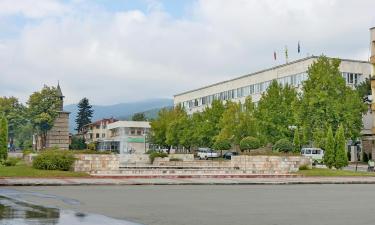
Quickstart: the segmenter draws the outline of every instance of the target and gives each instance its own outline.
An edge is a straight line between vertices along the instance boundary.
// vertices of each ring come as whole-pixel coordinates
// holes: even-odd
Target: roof
[[[142,128],[151,128],[150,123],[151,122],[145,121],[118,121],[113,123],[112,123],[108,125],[108,129],[112,129],[124,127]]]
[[[174,97],[178,96],[192,92],[202,90],[211,87],[221,84],[222,84],[236,80],[251,76],[261,73],[274,70],[280,68],[290,65],[298,63],[312,59],[318,58],[318,56],[313,56],[315,55],[311,56],[300,59],[287,63],[276,66],[266,69],[261,70],[256,72],[244,75],[231,79],[219,82],[209,85],[205,86],[195,89],[187,91],[174,95]],[[346,59],[340,59],[343,61],[355,62],[362,63],[370,63],[367,61],[360,60]],[[332,58],[334,57],[330,57],[328,58]]]
[[[92,125],[99,125],[103,122],[105,122],[109,121],[111,123],[118,121],[117,119],[113,118],[103,118],[103,119],[95,121],[91,123],[84,125],[84,127]]]
[[[58,81],[57,89],[57,93],[59,97],[64,97],[64,95],[63,95]]]

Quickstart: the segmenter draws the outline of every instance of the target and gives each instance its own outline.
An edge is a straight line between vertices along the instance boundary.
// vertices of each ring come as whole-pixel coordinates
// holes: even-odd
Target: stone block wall
[[[74,171],[79,172],[84,172],[103,171],[111,171],[118,170],[120,166],[120,164],[119,155],[99,154],[78,154],[76,155],[77,159],[74,165]]]
[[[67,112],[59,112],[58,116],[57,117],[54,122],[52,129],[47,132],[46,148],[50,148],[57,147],[61,149],[69,149],[69,113]]]
[[[263,174],[282,174],[294,172],[298,172],[300,165],[307,165],[310,167],[312,166],[312,162],[311,158],[303,156],[246,156],[233,156],[230,162],[233,168],[237,168],[241,170],[251,170],[256,173]]]

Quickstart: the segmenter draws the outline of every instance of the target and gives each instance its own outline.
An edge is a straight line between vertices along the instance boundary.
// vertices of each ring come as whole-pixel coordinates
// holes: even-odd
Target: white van
[[[323,163],[324,152],[325,151],[319,148],[302,148],[301,151],[301,155],[307,156],[311,158],[312,158],[314,164],[319,164]]]

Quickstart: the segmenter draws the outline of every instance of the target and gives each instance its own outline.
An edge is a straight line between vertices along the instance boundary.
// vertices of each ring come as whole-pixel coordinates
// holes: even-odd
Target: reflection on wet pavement
[[[33,204],[28,203],[8,197],[0,195],[0,224],[8,225],[75,225],[73,224],[96,225],[108,224],[115,225],[136,225],[136,223],[113,219],[105,216],[93,214],[87,214],[78,212],[74,212],[69,210],[63,210],[55,208],[40,206]]]

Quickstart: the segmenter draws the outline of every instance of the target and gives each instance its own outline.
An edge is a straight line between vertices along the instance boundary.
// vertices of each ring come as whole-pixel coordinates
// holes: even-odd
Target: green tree
[[[325,150],[324,155],[323,161],[325,165],[329,168],[332,168],[335,164],[335,142],[332,130],[333,129],[329,126],[327,133]]]
[[[215,141],[215,137],[219,134],[220,130],[219,124],[225,108],[222,102],[218,100],[214,100],[211,105],[211,107],[207,107],[201,114],[201,116],[196,116],[196,122],[199,122],[195,125],[198,126],[194,128],[194,134],[196,142],[201,146],[199,147],[212,147]]]
[[[166,147],[168,145],[166,142],[166,137],[167,129],[172,117],[173,111],[173,109],[163,108],[158,113],[158,117],[150,123],[151,127],[151,142],[162,147]]]
[[[216,150],[222,151],[221,152],[221,156],[223,150],[227,150],[231,149],[231,141],[227,139],[217,139],[213,145],[212,147]]]
[[[21,149],[32,148],[32,144],[33,128],[31,123],[29,122],[28,122],[23,125],[19,126],[15,134],[15,145],[21,148]]]
[[[293,145],[293,149],[294,147],[293,151],[298,153],[298,151],[299,153],[301,149],[300,136],[299,130],[297,127],[294,132]]]
[[[38,92],[34,92],[29,98],[28,102],[27,102],[29,114],[31,119],[31,123],[36,131],[41,137],[41,144],[42,148],[45,148],[46,142],[47,133],[53,126],[55,120],[58,114],[58,112],[61,108],[62,103],[57,90],[55,87],[44,86],[42,90]]]
[[[76,124],[76,128],[75,130],[79,132],[82,128],[84,126],[90,123],[93,116],[93,112],[92,105],[90,105],[89,100],[86,98],[82,98],[84,99],[81,99],[77,106],[78,108],[78,112],[75,120]]]
[[[348,87],[339,70],[340,60],[338,59],[330,59],[324,56],[321,56],[308,68],[308,78],[304,83],[302,89],[302,95],[297,116],[299,125],[303,127],[308,128],[307,133],[307,138],[309,141],[313,140],[314,132],[326,131],[329,124],[335,133],[339,123],[346,127],[345,137],[354,139],[360,135],[360,131],[362,127],[362,114],[368,109],[362,101],[357,92]]]
[[[267,140],[273,143],[278,140],[282,138],[287,138],[291,140],[293,135],[290,129],[290,126],[296,125],[295,118],[295,111],[294,106],[298,100],[296,90],[291,86],[287,85],[283,87],[282,85],[278,84],[276,80],[273,80],[265,93],[263,93],[258,105],[255,115],[259,124],[259,129],[262,135],[266,137]]]
[[[219,143],[223,140],[227,140],[234,144],[238,145],[241,140],[241,133],[239,125],[241,121],[241,115],[240,104],[235,102],[228,101],[225,106],[225,110],[222,115],[219,122],[218,127],[220,130],[218,134],[215,138],[215,140],[219,141]]]
[[[73,136],[69,148],[75,150],[82,150],[87,148],[87,146],[85,142],[84,138],[79,137],[75,136]]]
[[[368,96],[369,95],[371,95],[371,82],[369,78],[364,78],[366,79],[357,85],[356,86],[356,90],[358,94],[362,99]]]
[[[284,152],[288,152],[293,151],[293,144],[286,138],[285,138],[278,140],[273,146],[273,150],[278,151]]]
[[[240,113],[240,121],[238,125],[238,129],[237,134],[238,135],[237,140],[241,140],[246,137],[250,136],[255,137],[259,137],[258,127],[258,123],[255,116],[255,106],[253,102],[252,101],[251,97],[246,97],[245,102],[242,106],[242,110]]]
[[[336,169],[340,169],[348,165],[348,160],[346,150],[346,139],[344,133],[344,129],[342,125],[340,125],[336,133],[335,138],[335,160],[334,165]]]
[[[7,159],[8,149],[8,127],[7,120],[4,116],[0,116],[0,160],[5,160]]]
[[[18,99],[14,97],[0,97],[0,114],[3,114],[6,118],[8,122],[8,131],[9,143],[12,149],[14,146],[14,142],[24,141],[22,140],[14,140],[19,132],[21,132],[23,126],[28,123],[27,112],[26,108],[23,104],[19,103]],[[27,138],[31,138],[31,134],[30,136]]]
[[[182,134],[184,127],[184,123],[186,122],[187,116],[186,111],[179,106],[176,106],[175,108],[171,110],[171,112],[169,116],[169,120],[166,129],[166,144],[170,146],[175,146],[178,148],[180,145],[180,138]]]
[[[144,113],[135,113],[132,117],[132,121],[147,121],[147,119]]]
[[[261,146],[261,144],[258,138],[249,136],[242,139],[240,143],[240,147],[241,151],[257,149]]]

